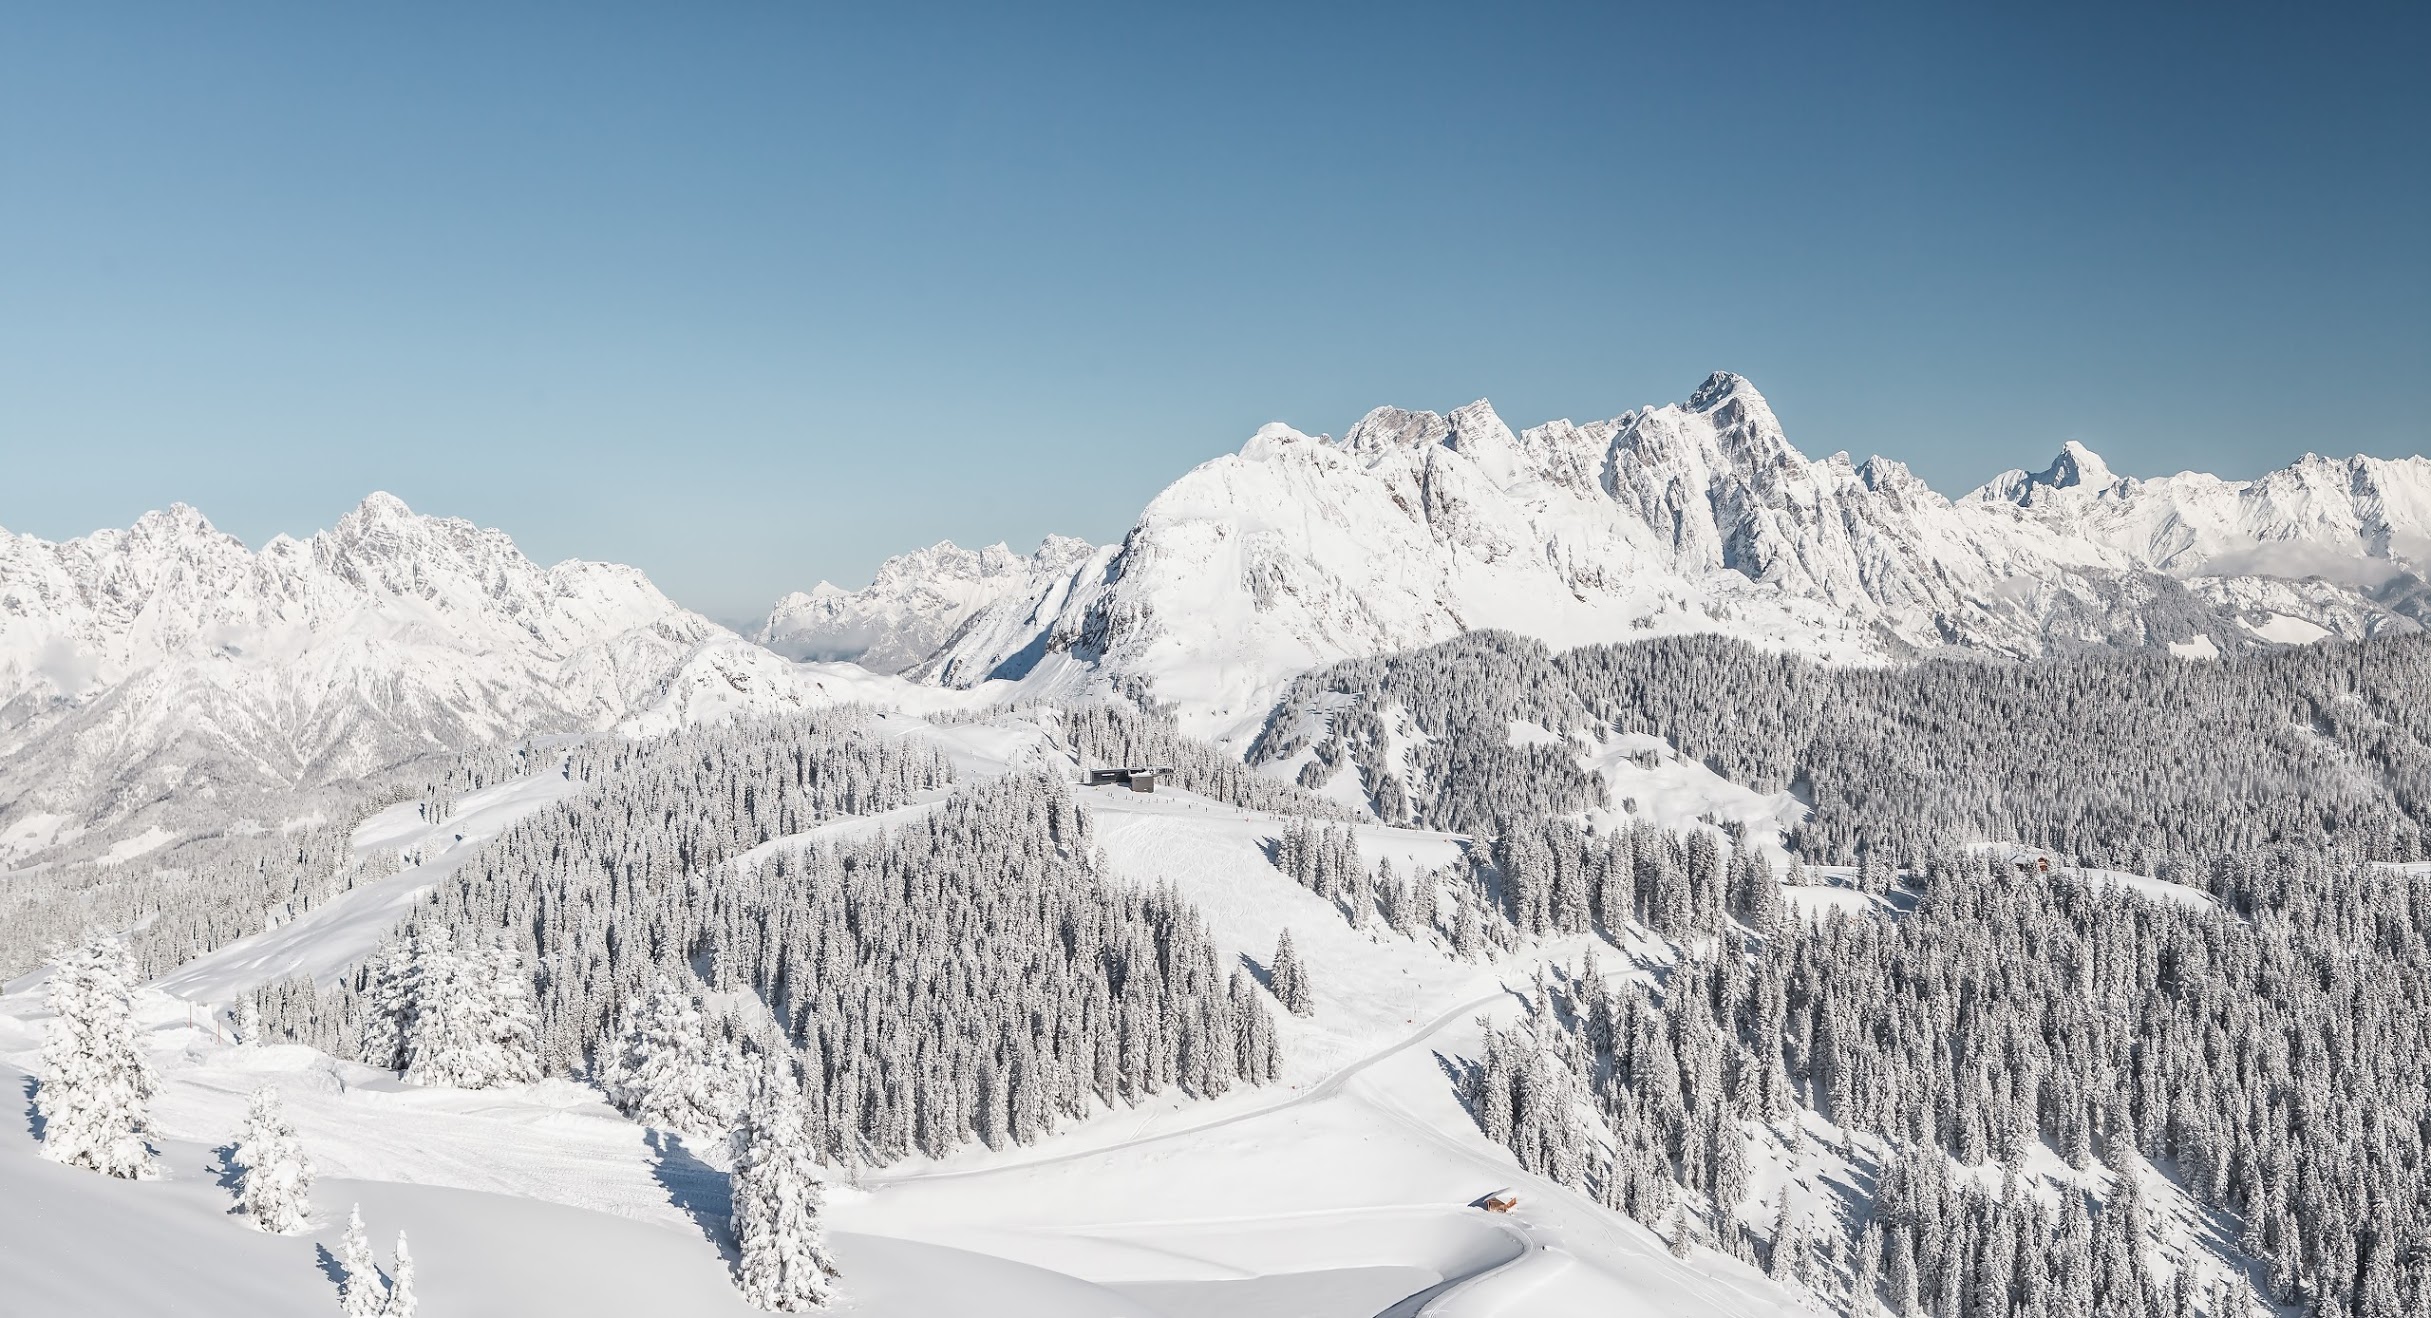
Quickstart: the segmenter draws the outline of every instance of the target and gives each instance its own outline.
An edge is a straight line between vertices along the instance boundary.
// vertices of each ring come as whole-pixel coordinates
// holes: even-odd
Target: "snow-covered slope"
[[[1804,1283],[1780,1283],[1710,1247],[1675,1258],[1658,1233],[1519,1165],[1479,1129],[1452,1077],[1482,1054],[1480,1022],[1511,1023],[1541,990],[1582,970],[1590,936],[1555,937],[1473,961],[1363,923],[1280,873],[1268,855],[1290,821],[1181,791],[1082,790],[1110,871],[1129,884],[1169,884],[1200,913],[1225,964],[1265,957],[1287,928],[1315,969],[1313,1017],[1282,1017],[1281,1081],[1201,1100],[1174,1088],[1137,1106],[1103,1111],[1040,1142],[867,1170],[831,1167],[827,1217],[849,1313],[875,1318],[960,1314],[1186,1318],[1263,1314],[1480,1318],[1519,1313],[1758,1318],[1840,1312],[1835,1258]],[[730,1199],[722,1155],[631,1124],[588,1086],[564,1079],[478,1091],[404,1085],[392,1074],[289,1044],[237,1045],[223,1026],[233,996],[271,976],[327,970],[364,952],[366,920],[394,890],[370,884],[284,929],[176,971],[135,994],[144,1047],[163,1084],[153,1108],[164,1176],[126,1183],[40,1161],[30,1122],[0,1129],[0,1240],[0,1291],[45,1313],[152,1314],[209,1293],[265,1315],[333,1311],[329,1266],[349,1205],[359,1204],[382,1244],[408,1230],[432,1314],[643,1313],[665,1318],[745,1313],[727,1280]],[[1765,1231],[1784,1203],[1835,1238],[1893,1150],[1804,1111],[1748,1127],[1751,1174],[1736,1219]],[[308,1234],[265,1237],[233,1217],[218,1155],[257,1085],[275,1085],[319,1174]],[[364,822],[358,849],[431,849],[436,870],[551,795],[545,776],[469,795],[437,825],[404,807]],[[1047,739],[1022,720],[928,726],[904,715],[890,725],[958,748],[957,765],[978,777],[1037,762]],[[2154,1256],[2210,1267],[2239,1262],[2184,1196],[2158,1179],[2148,1188]],[[36,984],[0,991],[0,1085],[24,1093],[51,1021]],[[1389,859],[1406,874],[1456,857],[1460,838],[1364,824],[1354,834],[1363,861]],[[1639,931],[1601,953],[1606,980],[1648,979],[1681,949]],[[1709,809],[1713,788],[1665,768],[1646,781],[1650,818]],[[2105,1172],[2076,1173],[2039,1145],[2023,1170],[2035,1194],[2077,1185],[2106,1195]],[[1876,904],[1848,888],[1787,889],[1798,908]],[[1498,1188],[1517,1192],[1516,1212],[1490,1215],[1472,1204]],[[833,825],[767,845],[814,845]]]
[[[1190,1318],[1258,1314],[1344,1318],[1393,1313],[1472,1318],[1517,1311],[1778,1318],[1811,1311],[1802,1297],[1711,1251],[1675,1260],[1653,1233],[1524,1170],[1476,1129],[1443,1065],[1478,1052],[1476,1016],[1509,1017],[1549,962],[1575,957],[1576,946],[1536,948],[1486,964],[1457,961],[1436,945],[1349,927],[1334,907],[1277,872],[1266,853],[1289,821],[1185,793],[1083,792],[1114,872],[1130,883],[1172,883],[1204,913],[1225,960],[1265,955],[1288,924],[1322,970],[1314,1019],[1284,1018],[1284,1081],[1204,1101],[1173,1090],[1138,1107],[1106,1112],[1043,1142],[866,1172],[835,1167],[827,1213],[849,1313],[889,1318],[952,1314]],[[315,1249],[335,1250],[348,1205],[360,1203],[384,1250],[394,1230],[410,1231],[430,1313],[642,1312],[669,1317],[742,1313],[726,1276],[728,1189],[723,1157],[633,1126],[587,1086],[560,1079],[484,1092],[404,1085],[392,1074],[292,1045],[238,1046],[223,1025],[233,995],[279,974],[321,971],[363,954],[366,915],[392,920],[391,895],[427,878],[409,874],[345,894],[315,917],[182,968],[136,994],[145,1048],[164,1083],[154,1108],[165,1176],[126,1183],[38,1161],[36,1134],[20,1121],[0,1133],[0,1212],[37,1250],[0,1250],[0,1293],[37,1295],[63,1312],[150,1314],[207,1284],[273,1315],[334,1310],[333,1285]],[[250,1090],[275,1085],[320,1173],[308,1235],[263,1237],[232,1217],[214,1150],[239,1123]],[[354,838],[359,849],[431,848],[436,871],[551,793],[545,776],[467,796],[442,824],[419,825],[408,807],[366,821]],[[907,716],[891,723],[963,750],[957,762],[980,777],[1036,761],[1038,728],[1024,723],[923,725]],[[31,981],[0,995],[0,1083],[23,1092],[50,1017]],[[1362,826],[1360,849],[1409,867],[1452,859],[1458,842],[1441,834]],[[1519,1186],[1522,1210],[1503,1218],[1470,1206],[1482,1193]],[[96,1240],[153,1261],[121,1270],[93,1260]],[[770,845],[806,845],[834,826]]]
[[[1562,646],[1685,631],[1720,631],[1842,662],[1882,662],[1955,646],[2014,656],[2091,645],[2170,646],[2215,653],[2283,639],[2289,620],[2345,636],[2418,626],[2422,544],[2431,521],[2431,462],[2307,461],[2244,486],[2195,476],[2121,482],[2079,445],[2039,476],[2014,472],[1964,500],[1945,499],[1894,460],[1809,459],[1792,447],[1762,395],[1742,377],[1717,373],[1687,400],[1580,426],[1564,420],[1515,433],[1482,401],[1445,415],[1378,408],[1336,441],[1269,424],[1241,450],[1195,468],[1151,502],[1128,536],[1026,592],[985,607],[914,674],[952,686],[1009,678],[1042,692],[1109,687],[1171,704],[1192,732],[1234,741],[1252,731],[1289,675],[1339,658],[1422,646],[1471,628],[1502,627]]]
[[[885,560],[869,586],[851,593],[822,580],[808,592],[794,592],[779,600],[753,638],[784,656],[805,661],[850,661],[877,672],[893,674],[927,659],[973,613],[1004,598],[1030,595],[1092,553],[1085,541],[1050,535],[1031,556],[1018,556],[1001,543],[974,551],[945,542]]]
[[[766,653],[667,599],[635,568],[577,561],[542,567],[525,558],[505,534],[455,519],[417,515],[392,496],[375,493],[328,530],[302,540],[279,536],[255,553],[184,505],[62,544],[0,532],[0,805],[31,797],[101,811],[157,798],[309,782],[361,773],[427,750],[464,747],[521,735],[601,729],[662,702],[672,677],[722,654],[740,665]]]

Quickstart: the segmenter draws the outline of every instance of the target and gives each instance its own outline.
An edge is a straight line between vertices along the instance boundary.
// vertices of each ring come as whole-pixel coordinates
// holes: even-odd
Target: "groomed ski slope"
[[[324,983],[377,948],[379,941],[432,887],[514,823],[573,794],[578,786],[560,768],[475,791],[457,800],[453,814],[436,826],[419,819],[415,802],[398,803],[378,812],[358,827],[350,841],[357,856],[421,858],[387,876],[361,885],[278,927],[224,946],[180,966],[157,982],[162,990],[192,1002],[221,1005],[264,983],[305,973]]]

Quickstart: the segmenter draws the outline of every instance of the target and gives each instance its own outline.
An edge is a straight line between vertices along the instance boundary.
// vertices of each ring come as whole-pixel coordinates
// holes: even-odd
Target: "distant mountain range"
[[[820,697],[821,673],[788,664],[669,600],[636,568],[574,561],[543,568],[523,556],[505,534],[455,519],[417,515],[392,496],[375,493],[328,530],[303,540],[280,536],[254,552],[184,505],[62,544],[0,533],[0,807],[62,804],[107,815],[155,801],[356,776],[415,755],[537,734],[593,731],[663,708],[795,704]]]
[[[1190,730],[1238,745],[1254,732],[1289,675],[1349,656],[1412,648],[1473,628],[1505,628],[1561,645],[1713,630],[1835,662],[1891,662],[1951,648],[2015,657],[2100,646],[2165,646],[2199,657],[2260,645],[2417,630],[2431,618],[2431,461],[2307,458],[2252,482],[2189,474],[2151,480],[2123,479],[2074,442],[2043,472],[2011,471],[1957,501],[1938,494],[1894,460],[1809,459],[1790,444],[1762,395],[1741,376],[1714,374],[1687,401],[1581,425],[1562,420],[1515,433],[1482,400],[1446,415],[1378,408],[1337,441],[1270,424],[1240,451],[1196,467],[1152,501],[1123,541],[1081,557],[1068,542],[980,579],[965,572],[923,636],[954,622],[952,636],[906,675],[961,687],[1004,678],[1041,693],[1109,688],[1171,706]],[[830,597],[838,615],[900,607],[922,571],[889,564],[869,593]]]
[[[1116,693],[1173,710],[1188,731],[1244,745],[1294,674],[1347,657],[1417,647],[1473,628],[1504,628],[1560,645],[1712,630],[1838,662],[1881,664],[1952,649],[2012,657],[2102,646],[2166,646],[2187,655],[2420,629],[2431,617],[2431,461],[2306,458],[2254,481],[2122,478],[2073,442],[2042,472],[2012,471],[1953,501],[1894,461],[1802,456],[1746,379],[1717,373],[1683,403],[1514,432],[1482,401],[1446,415],[1378,408],[1337,441],[1274,424],[1165,489],[1117,545],[1052,538],[1031,555],[941,544],[887,561],[868,588],[789,594],[749,641],[670,601],[634,568],[592,563],[532,564],[504,533],[415,512],[377,493],[324,533],[248,548],[184,506],[61,544],[0,532],[0,812],[48,798],[114,802],[357,774],[423,751],[848,698],[900,698],[920,685],[1042,697]]]

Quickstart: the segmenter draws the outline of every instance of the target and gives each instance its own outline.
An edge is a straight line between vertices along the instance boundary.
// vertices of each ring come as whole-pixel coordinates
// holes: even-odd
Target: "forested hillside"
[[[503,934],[514,965],[533,967],[535,1063],[552,1074],[597,1074],[652,984],[669,981],[751,996],[763,1009],[720,1025],[724,1046],[784,1051],[803,1088],[816,1145],[830,1161],[882,1163],[971,1141],[1028,1143],[1096,1104],[1128,1103],[1177,1085],[1199,1096],[1273,1078],[1278,1056],[1263,1004],[1240,973],[1220,965],[1194,911],[1169,891],[1111,883],[1094,856],[1087,817],[1058,778],[1019,773],[961,786],[933,809],[885,831],[822,838],[816,826],[897,807],[948,783],[946,759],[927,741],[880,734],[873,719],[850,711],[606,746],[574,760],[586,794],[517,827],[440,889],[390,949],[327,991],[289,982],[263,996],[264,1019],[289,1036],[411,1074],[416,1036],[434,1003],[422,986],[450,979],[463,949]],[[800,842],[749,855],[763,843],[808,833]]]
[[[1834,668],[1716,637],[1668,638],[1552,653],[1534,640],[1479,632],[1407,655],[1350,661],[1299,679],[1248,754],[1257,765],[1304,760],[1301,781],[1313,785],[1352,763],[1380,816],[1491,834],[1507,824],[1604,805],[1601,785],[1576,755],[1617,733],[1654,733],[1729,780],[1765,791],[1793,790],[1813,808],[1793,842],[1807,857],[1849,863],[1870,849],[1904,863],[1952,842],[2014,841],[2141,873],[2198,874],[2211,859],[2278,843],[2314,846],[2334,839],[2376,859],[2419,857],[2431,819],[2431,637],[2410,635],[2197,662],[2138,652],[2014,663],[1951,658],[1892,668]],[[1558,733],[1568,744],[1512,744],[1514,720]]]

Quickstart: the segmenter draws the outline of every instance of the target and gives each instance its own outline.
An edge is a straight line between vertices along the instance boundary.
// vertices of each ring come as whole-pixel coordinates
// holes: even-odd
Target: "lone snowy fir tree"
[[[414,1264],[409,1252],[406,1233],[400,1230],[396,1243],[388,1293],[380,1318],[417,1318],[418,1302],[414,1289]]]
[[[1288,926],[1279,935],[1269,970],[1271,988],[1278,1002],[1294,1015],[1307,1016],[1314,1013],[1314,1000],[1306,969],[1293,943]]]
[[[745,1299],[759,1308],[785,1313],[823,1308],[835,1295],[836,1268],[826,1251],[822,1226],[823,1184],[804,1129],[802,1108],[793,1078],[773,1062],[763,1075],[746,1124],[738,1134],[732,1186],[733,1228],[740,1255],[738,1285]]]
[[[237,1136],[231,1157],[240,1174],[239,1203],[257,1228],[273,1234],[286,1234],[303,1230],[309,1222],[309,1194],[314,1172],[292,1124],[288,1121],[275,1089],[266,1086],[253,1091],[244,1124]]]
[[[35,1107],[42,1120],[43,1155],[51,1160],[123,1178],[149,1177],[157,1168],[146,1140],[158,1079],[144,1054],[132,1011],[128,982],[132,974],[121,942],[107,936],[85,942],[53,963],[46,1001],[54,1018],[46,1028],[42,1050],[44,1074],[35,1093]]]
[[[379,1318],[387,1305],[388,1289],[377,1268],[375,1258],[365,1230],[358,1204],[351,1208],[339,1252],[342,1318]]]

